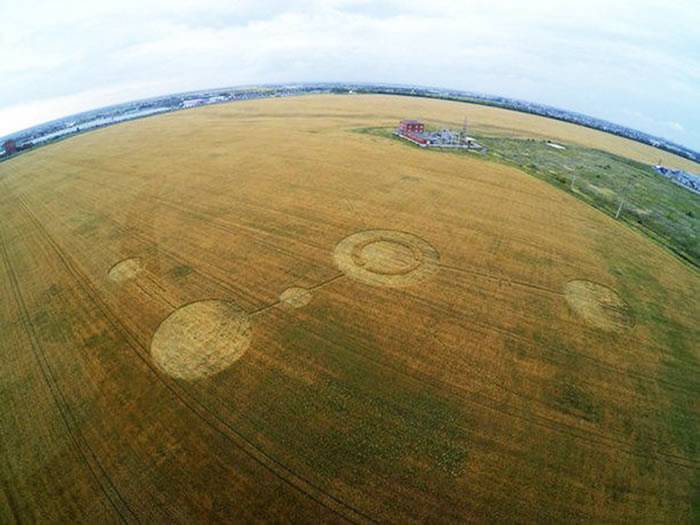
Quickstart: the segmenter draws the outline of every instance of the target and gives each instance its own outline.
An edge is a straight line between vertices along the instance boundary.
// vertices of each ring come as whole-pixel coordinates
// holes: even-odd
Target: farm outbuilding
[[[423,123],[417,120],[401,120],[399,126],[399,132],[402,134],[416,133],[420,133],[424,132],[425,127]]]

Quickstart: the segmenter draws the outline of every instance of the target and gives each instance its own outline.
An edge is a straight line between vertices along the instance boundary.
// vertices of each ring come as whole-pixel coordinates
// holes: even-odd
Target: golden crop
[[[0,442],[4,491],[0,491],[0,521],[128,521],[161,522],[202,520],[369,521],[685,521],[691,519],[693,493],[698,487],[698,371],[700,284],[698,274],[649,240],[571,196],[517,170],[470,156],[431,152],[353,130],[361,127],[393,125],[400,117],[415,117],[458,125],[466,112],[476,128],[578,142],[651,162],[668,154],[588,129],[507,111],[406,97],[320,96],[233,103],[139,120],[78,136],[0,164],[0,350]]]

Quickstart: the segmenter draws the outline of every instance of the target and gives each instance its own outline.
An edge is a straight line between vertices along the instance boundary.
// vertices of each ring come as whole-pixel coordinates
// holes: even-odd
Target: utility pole
[[[621,213],[624,203],[626,194],[630,187],[633,185],[634,179],[631,179],[621,192],[620,195],[620,202],[619,206],[615,215],[615,219],[618,219]]]
[[[618,219],[620,215],[624,202],[624,197],[622,197],[620,201],[620,203],[615,216],[615,219]]]

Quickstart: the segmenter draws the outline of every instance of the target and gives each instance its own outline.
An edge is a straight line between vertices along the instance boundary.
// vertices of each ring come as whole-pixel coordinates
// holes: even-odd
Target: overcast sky
[[[482,1],[478,0],[323,0],[292,1],[236,0],[0,0],[0,136],[58,117],[119,102],[182,91],[256,83],[307,81],[361,81],[416,84],[464,89],[525,99],[578,111],[650,132],[700,150],[700,4],[695,0]]]

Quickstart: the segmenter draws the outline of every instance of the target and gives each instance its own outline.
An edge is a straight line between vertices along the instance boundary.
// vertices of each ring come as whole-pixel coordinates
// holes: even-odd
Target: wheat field
[[[474,129],[576,142],[649,162],[669,157],[666,153],[599,132],[533,116],[442,101],[384,96],[312,96],[231,103],[143,119],[83,134],[0,163],[0,393],[1,522],[93,522],[294,521],[298,522],[613,521],[684,522],[700,517],[700,409],[700,275],[651,241],[569,195],[515,169],[466,155],[438,154],[354,131],[362,127],[391,125],[404,116],[460,125],[466,112]]]

